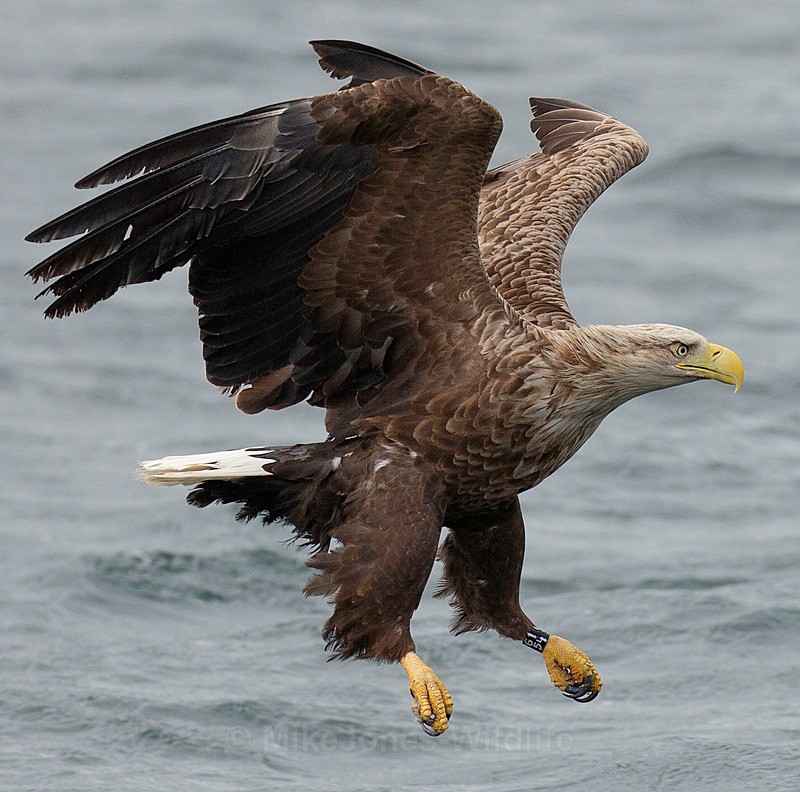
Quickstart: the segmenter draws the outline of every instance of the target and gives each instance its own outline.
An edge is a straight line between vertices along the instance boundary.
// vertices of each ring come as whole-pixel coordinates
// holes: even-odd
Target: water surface
[[[792,2],[554,3],[337,2],[122,3],[42,0],[4,4],[0,52],[0,278],[0,428],[2,479],[0,778],[8,790],[211,789],[483,790],[487,789],[796,790],[799,726],[794,686],[799,673],[800,341],[797,229],[800,218],[800,19]],[[607,110],[637,127],[651,144],[651,157],[592,207],[572,239],[564,271],[568,298],[581,322],[661,321],[689,326],[737,350],[747,365],[748,381],[740,394],[710,382],[640,398],[612,415],[573,461],[523,500],[529,533],[522,597],[536,622],[571,638],[591,655],[606,680],[602,696],[585,708],[556,695],[537,656],[492,635],[448,636],[448,606],[426,597],[414,620],[416,643],[455,695],[456,713],[446,736],[430,741],[411,720],[404,673],[397,667],[325,662],[320,632],[328,606],[300,595],[308,571],[281,529],[236,525],[230,509],[190,510],[177,490],[152,490],[133,480],[136,459],[262,443],[302,442],[323,437],[321,417],[305,405],[280,413],[246,418],[205,382],[193,309],[180,271],[63,322],[45,322],[22,273],[46,253],[21,241],[26,232],[77,202],[70,184],[113,156],[163,134],[256,106],[330,88],[305,40],[322,37],[350,38],[385,47],[460,79],[500,108],[506,123],[496,163],[530,150],[527,95],[565,96]]]

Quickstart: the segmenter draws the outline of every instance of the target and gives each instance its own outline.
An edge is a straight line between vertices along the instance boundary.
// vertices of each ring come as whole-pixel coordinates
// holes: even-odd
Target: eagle
[[[429,735],[445,732],[454,705],[445,685],[417,653],[409,626],[437,557],[443,565],[438,597],[448,597],[455,611],[453,633],[491,629],[540,653],[552,682],[565,696],[582,703],[596,698],[603,683],[592,661],[572,643],[535,625],[519,602],[525,540],[519,495],[552,474],[578,450],[610,412],[635,396],[705,378],[740,387],[745,373],[737,354],[688,329],[662,324],[579,326],[563,295],[560,268],[567,240],[582,214],[609,185],[646,158],[648,147],[634,128],[582,104],[554,98],[531,98],[532,126],[540,150],[486,171],[503,123],[497,109],[454,80],[387,52],[346,40],[311,41],[323,70],[348,83],[337,91],[270,105],[179,132],[126,153],[77,182],[78,189],[124,182],[33,231],[26,239],[41,242],[78,236],[27,273],[55,298],[44,313],[49,318],[86,310],[129,284],[149,282],[188,262],[188,288],[197,308],[207,380],[231,395],[247,415],[307,401],[325,410],[327,438],[317,443],[279,447],[264,445],[141,462],[139,476],[150,484],[193,486],[187,501],[200,508],[215,502],[239,504],[238,518],[285,522],[311,551],[306,565],[315,570],[304,592],[327,597],[334,608],[322,631],[331,657],[400,662],[408,676],[415,715]]]

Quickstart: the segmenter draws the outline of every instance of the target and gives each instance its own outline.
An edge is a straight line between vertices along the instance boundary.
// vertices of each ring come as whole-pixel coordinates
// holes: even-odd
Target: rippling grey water
[[[795,688],[799,671],[800,351],[798,236],[800,213],[800,21],[795,2],[507,2],[249,2],[121,3],[96,0],[41,0],[3,3],[0,57],[1,278],[0,427],[2,477],[0,782],[13,790],[160,789],[483,789],[796,790],[799,729]],[[461,79],[499,107],[507,120],[497,162],[530,149],[526,97],[533,93],[570,97],[611,112],[636,126],[652,144],[650,160],[612,189],[583,220],[568,250],[565,280],[572,306],[581,321],[666,321],[694,328],[740,352],[749,376],[741,394],[708,382],[642,398],[614,413],[576,459],[524,499],[529,540],[522,594],[533,617],[585,647],[602,671],[606,689],[593,705],[579,707],[555,694],[536,656],[490,635],[449,637],[447,607],[426,597],[415,619],[416,641],[454,693],[457,711],[447,736],[429,741],[411,720],[403,671],[360,663],[325,664],[319,632],[327,605],[299,596],[307,572],[281,530],[235,525],[230,509],[191,510],[176,490],[154,491],[133,481],[135,459],[265,442],[298,442],[322,437],[321,417],[307,408],[247,419],[204,382],[194,316],[181,273],[124,293],[86,315],[45,323],[21,274],[44,252],[20,241],[28,230],[76,203],[72,182],[112,156],[159,135],[258,105],[329,88],[305,40],[342,36],[384,46]]]

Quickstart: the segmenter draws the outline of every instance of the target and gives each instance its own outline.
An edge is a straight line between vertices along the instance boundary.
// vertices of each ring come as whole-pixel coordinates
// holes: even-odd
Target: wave
[[[693,149],[653,162],[641,175],[638,184],[638,192],[673,195],[678,206],[694,211],[698,209],[710,214],[725,215],[737,209],[753,212],[768,211],[783,222],[785,214],[796,215],[800,210],[800,190],[797,185],[800,172],[800,156],[729,145],[718,145]]]
[[[695,172],[702,170],[710,170],[729,173],[751,168],[763,175],[765,167],[786,173],[797,172],[800,168],[800,154],[795,154],[772,151],[765,151],[762,147],[754,148],[738,145],[721,143],[715,145],[701,146],[683,151],[661,159],[655,158],[655,162],[645,170],[644,181],[653,181],[688,171]]]
[[[194,600],[225,603],[235,601],[269,601],[288,592],[297,597],[304,582],[301,557],[295,559],[266,548],[252,548],[206,555],[160,551],[141,553],[118,552],[111,555],[89,556],[84,558],[87,580],[97,588],[111,596],[126,595],[158,602],[179,603]]]

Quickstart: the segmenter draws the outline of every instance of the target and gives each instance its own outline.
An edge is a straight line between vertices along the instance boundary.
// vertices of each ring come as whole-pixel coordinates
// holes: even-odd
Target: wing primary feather
[[[353,78],[346,88],[353,87],[367,82],[404,76],[420,76],[434,73],[424,67],[410,61],[372,47],[354,42],[341,40],[313,40],[309,42],[319,57],[320,66],[335,79]]]
[[[99,168],[76,182],[75,188],[84,189],[111,183],[160,168],[166,167],[196,152],[198,148],[205,150],[216,146],[228,136],[231,129],[244,124],[256,124],[268,118],[281,115],[290,103],[279,103],[274,105],[266,106],[197,126],[162,138],[144,145],[124,154]]]
[[[48,318],[65,316],[74,311],[86,310],[96,303],[110,297],[121,287],[133,283],[157,279],[170,269],[185,263],[184,256],[202,228],[200,213],[187,211],[176,216],[133,243],[122,247],[115,253],[88,266],[63,276],[38,295],[56,294],[60,297],[50,305],[44,313]],[[165,258],[159,255],[160,251],[169,248],[169,255]],[[167,247],[176,238],[181,240],[177,246]],[[165,232],[171,229],[174,234],[164,237]],[[135,254],[140,254],[139,262],[134,258]]]
[[[124,214],[100,225],[50,256],[26,273],[35,281],[46,281],[57,275],[63,275],[99,260],[119,250],[126,240],[125,234],[137,217],[145,228],[150,227],[154,218],[143,216],[156,209],[161,209],[163,213],[175,207],[168,206],[170,201],[181,196],[202,181],[202,176],[198,176],[168,192],[138,206]]]
[[[550,97],[530,97],[529,102],[532,110],[535,116],[556,110],[568,109],[586,110],[596,114],[597,111],[586,105],[574,101]]]

